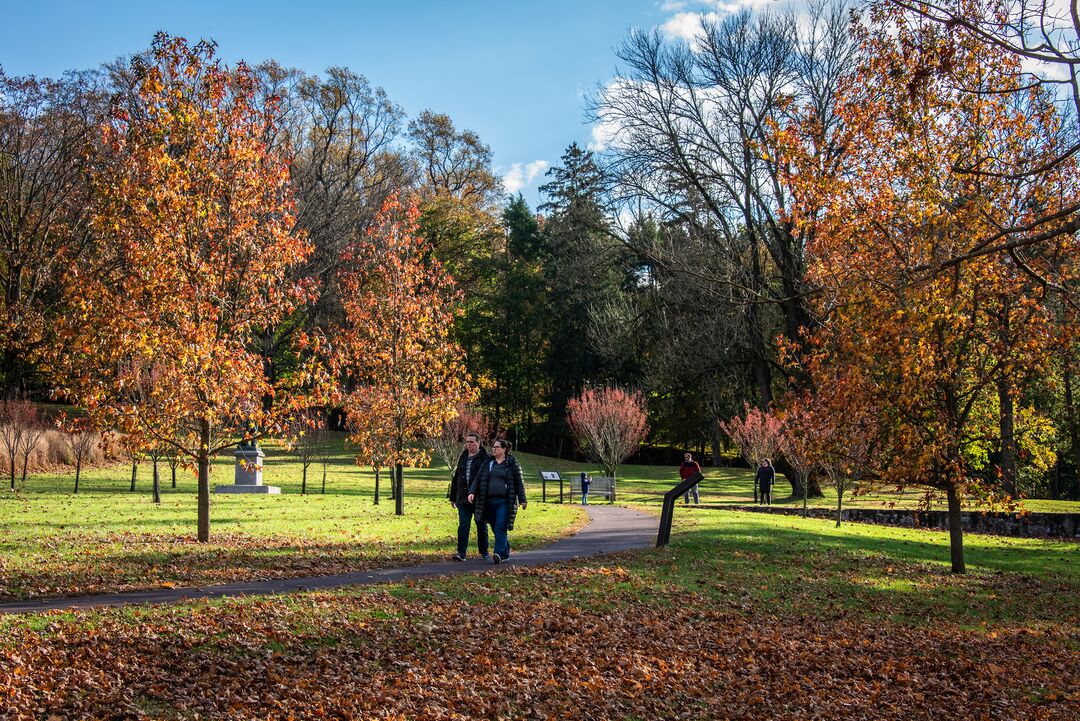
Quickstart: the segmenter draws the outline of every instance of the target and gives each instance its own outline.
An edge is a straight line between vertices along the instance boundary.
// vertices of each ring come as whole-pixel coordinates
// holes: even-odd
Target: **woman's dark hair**
[[[501,447],[505,449],[508,454],[512,450],[512,446],[511,442],[505,439],[498,439],[493,442],[493,445],[497,444]]]

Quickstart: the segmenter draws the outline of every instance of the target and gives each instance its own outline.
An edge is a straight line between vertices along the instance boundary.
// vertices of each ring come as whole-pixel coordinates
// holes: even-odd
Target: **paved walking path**
[[[545,547],[529,551],[515,552],[508,562],[495,566],[476,557],[465,562],[445,562],[409,567],[367,571],[336,575],[248,582],[189,588],[165,589],[138,592],[33,600],[0,604],[0,613],[24,613],[60,609],[82,609],[95,607],[178,602],[182,600],[270,594],[394,582],[415,578],[508,569],[519,566],[534,566],[582,557],[648,547],[655,542],[658,521],[656,517],[637,511],[616,506],[590,505],[587,510],[590,519],[588,525],[576,534]]]

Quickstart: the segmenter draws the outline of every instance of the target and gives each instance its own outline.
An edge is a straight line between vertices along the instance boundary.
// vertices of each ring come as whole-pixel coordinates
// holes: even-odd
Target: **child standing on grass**
[[[588,499],[591,480],[585,472],[581,472],[580,478],[582,505],[588,505]]]

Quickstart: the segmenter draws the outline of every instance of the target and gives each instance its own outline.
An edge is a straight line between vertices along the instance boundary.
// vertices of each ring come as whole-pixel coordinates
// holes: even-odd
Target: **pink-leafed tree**
[[[618,466],[635,451],[648,432],[646,402],[640,391],[630,391],[622,388],[609,386],[600,388],[587,387],[568,403],[567,418],[571,433],[580,450],[601,466],[605,474],[612,478],[612,501],[615,499],[615,479]]]
[[[721,422],[721,427],[738,447],[744,459],[752,468],[756,468],[762,458],[775,459],[782,447],[784,438],[783,421],[779,416],[771,411],[763,411],[744,402],[745,417],[735,416],[725,423]],[[758,498],[758,486],[755,477],[754,490],[755,503]]]
[[[428,447],[451,471],[455,466],[458,458],[462,450],[462,446],[466,433],[477,433],[482,444],[492,438],[493,427],[489,419],[476,409],[462,404],[457,410],[457,415],[443,422],[438,434],[433,434],[426,439]]]

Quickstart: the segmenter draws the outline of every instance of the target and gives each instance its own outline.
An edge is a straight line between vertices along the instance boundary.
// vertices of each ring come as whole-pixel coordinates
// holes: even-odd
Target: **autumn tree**
[[[877,405],[875,389],[868,387],[870,382],[860,368],[837,365],[827,370],[816,368],[814,377],[818,384],[811,403],[813,409],[810,420],[814,428],[802,430],[814,441],[809,451],[814,463],[823,471],[825,482],[837,491],[836,526],[841,526],[843,504],[845,495],[867,492],[872,486],[871,481],[880,476],[878,464],[889,454],[884,445],[885,429],[881,421],[881,408]]]
[[[306,298],[304,290],[288,278],[290,269],[305,258],[310,248],[293,229],[288,167],[264,144],[274,117],[271,107],[257,102],[255,73],[243,62],[229,69],[216,59],[212,42],[189,43],[162,33],[156,36],[150,53],[132,61],[138,95],[129,103],[117,103],[103,128],[104,150],[92,173],[93,227],[109,249],[77,268],[78,284],[68,301],[73,310],[63,321],[61,331],[72,339],[64,361],[66,394],[85,406],[97,423],[171,449],[189,459],[198,471],[198,539],[209,539],[209,476],[212,459],[241,440],[281,431],[300,386],[311,388],[314,377],[307,367],[271,381],[262,357],[252,349],[253,334],[276,324]]]
[[[761,460],[767,458],[771,460],[777,457],[784,441],[783,419],[771,409],[766,411],[750,406],[749,402],[744,402],[744,418],[737,415],[725,422],[721,422],[721,427],[739,449],[742,456],[752,469],[756,468]],[[755,476],[754,487],[754,501],[758,500],[758,484]]]
[[[336,334],[336,367],[352,390],[343,399],[350,430],[350,442],[359,447],[362,458],[379,458],[392,467],[396,515],[404,514],[402,466],[427,464],[430,454],[421,444],[424,438],[437,433],[444,421],[452,417],[459,405],[471,401],[473,393],[465,372],[461,350],[448,337],[459,299],[452,280],[431,253],[430,245],[417,233],[419,212],[415,203],[404,204],[396,197],[389,199],[365,237],[349,246],[338,279],[342,289],[346,321]]]
[[[821,429],[817,421],[812,395],[805,390],[798,394],[790,394],[786,397],[782,417],[783,436],[780,444],[781,452],[796,473],[806,480],[818,467],[818,451],[821,446]],[[803,516],[807,514],[809,483],[804,481],[802,486]]]
[[[1075,252],[1068,236],[1034,247],[993,250],[986,242],[999,228],[1025,224],[1037,212],[1075,196],[1073,173],[1064,170],[1035,184],[997,174],[972,173],[970,168],[1054,152],[1058,115],[1036,87],[1024,94],[967,92],[973,88],[999,88],[1019,81],[1014,58],[1001,58],[992,46],[894,10],[876,8],[858,32],[866,55],[843,93],[838,111],[844,119],[846,153],[831,166],[792,152],[794,172],[788,177],[800,199],[801,222],[813,224],[809,280],[818,289],[817,310],[826,321],[813,338],[809,373],[822,383],[856,374],[868,380],[837,414],[864,407],[876,407],[889,441],[879,460],[883,479],[901,486],[915,484],[947,496],[953,572],[965,571],[960,511],[963,497],[993,491],[979,474],[973,453],[981,441],[982,413],[993,407],[1002,383],[1038,368],[1045,358],[1047,316],[1039,270]],[[820,131],[811,124],[800,125],[804,143]]]
[[[567,405],[567,424],[578,447],[601,467],[606,475],[612,477],[612,500],[615,500],[615,479],[618,466],[637,449],[648,433],[646,402],[640,391],[632,391],[612,386],[600,387],[587,387],[576,397],[570,399]]]

